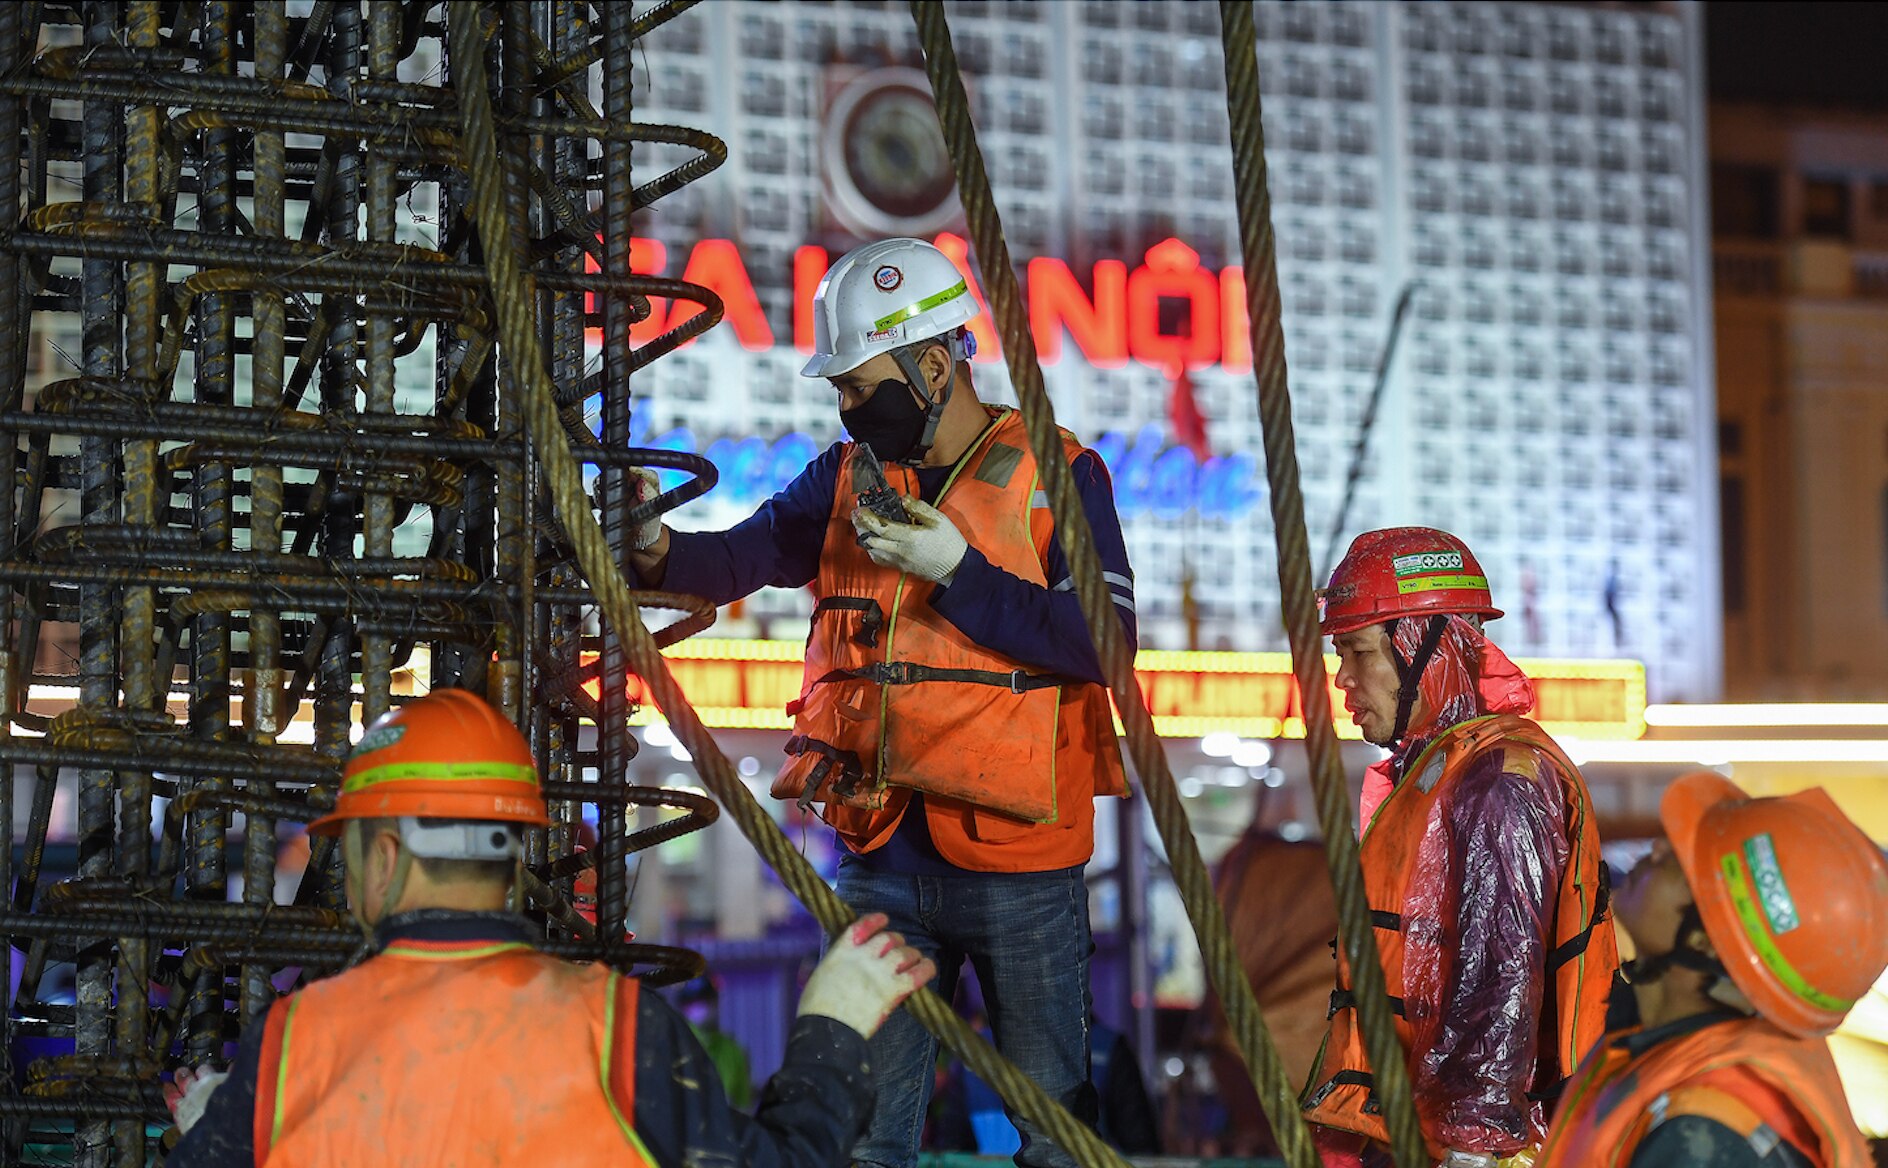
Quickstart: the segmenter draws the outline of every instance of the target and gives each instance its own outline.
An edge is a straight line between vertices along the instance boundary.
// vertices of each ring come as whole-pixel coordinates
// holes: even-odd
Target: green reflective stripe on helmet
[[[1848,1011],[1855,1003],[1825,993],[1812,986],[1789,962],[1776,946],[1757,902],[1754,885],[1737,852],[1728,852],[1720,860],[1720,876],[1725,882],[1731,902],[1747,937],[1760,959],[1781,984],[1799,998],[1821,1010],[1840,1013]]]
[[[452,781],[506,781],[527,783],[536,788],[537,774],[532,765],[491,762],[442,763],[406,762],[365,769],[347,778],[343,786],[343,793],[355,792],[382,782],[405,780]]]
[[[1482,575],[1466,574],[1452,574],[1401,578],[1396,581],[1398,594],[1407,594],[1441,590],[1484,590],[1488,587],[1486,577]]]
[[[925,298],[914,304],[874,321],[873,331],[884,330],[953,300],[968,292],[967,281],[960,281],[953,287]]]

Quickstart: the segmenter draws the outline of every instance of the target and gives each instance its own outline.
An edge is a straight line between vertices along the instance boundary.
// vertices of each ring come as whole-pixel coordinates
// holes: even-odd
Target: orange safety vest
[[[1505,750],[1504,771],[1527,775],[1546,762],[1560,770],[1564,823],[1572,852],[1547,907],[1553,923],[1548,967],[1554,993],[1537,1012],[1542,1069],[1530,1099],[1549,1100],[1581,1058],[1604,1033],[1607,1001],[1619,963],[1598,836],[1587,789],[1577,768],[1539,726],[1524,717],[1508,714],[1471,719],[1448,730],[1426,749],[1376,811],[1359,847],[1363,879],[1399,1036],[1407,1055],[1415,1029],[1405,1012],[1403,960],[1411,921],[1405,918],[1405,893],[1414,874],[1423,837],[1438,802],[1475,760],[1492,750]],[[1316,1069],[1301,1102],[1309,1121],[1388,1142],[1351,995],[1348,956],[1338,947],[1338,988],[1332,995],[1330,1026]],[[1446,1152],[1429,1128],[1443,1101],[1416,1100],[1430,1150],[1440,1158]],[[1434,930],[1438,921],[1414,921],[1419,928]],[[1453,932],[1453,922],[1441,922],[1445,935]]]
[[[519,943],[397,941],[363,964],[274,1003],[266,1023],[258,1076],[253,1143],[259,1168],[370,1164],[500,1166],[550,1159],[656,1168],[633,1126],[637,984],[602,965],[577,965],[556,960]]]
[[[984,871],[1039,871],[1081,864],[1092,852],[1093,796],[1127,794],[1108,693],[1103,686],[1042,673],[975,643],[931,607],[932,584],[875,564],[857,541],[850,517],[856,505],[855,445],[848,445],[841,462],[815,589],[817,599],[805,652],[805,681],[801,696],[787,707],[796,724],[772,794],[824,804],[822,814],[855,853],[872,851],[890,838],[915,790],[923,792],[927,823],[940,854],[958,866]],[[952,469],[935,505],[992,565],[1042,587],[1055,534],[1022,421],[1016,410],[988,408],[993,421]],[[895,465],[885,470],[889,483],[907,498],[920,495],[914,470]],[[1083,448],[1064,431],[1064,448],[1071,462]]]
[[[1865,1168],[1874,1163],[1867,1142],[1853,1121],[1841,1081],[1824,1039],[1794,1037],[1760,1018],[1726,1020],[1656,1044],[1634,1057],[1622,1036],[1611,1036],[1589,1056],[1569,1084],[1535,1168],[1608,1168],[1630,1164],[1636,1147],[1661,1122],[1684,1114],[1719,1120],[1764,1152],[1780,1138],[1787,1141],[1819,1168]]]

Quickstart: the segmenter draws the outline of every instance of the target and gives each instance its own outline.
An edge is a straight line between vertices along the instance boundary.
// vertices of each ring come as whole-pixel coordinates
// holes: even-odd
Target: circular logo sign
[[[864,237],[910,236],[928,239],[961,216],[953,167],[934,106],[928,78],[921,70],[903,66],[851,72],[833,69],[830,80],[834,86],[826,102],[819,148],[826,207],[852,234]]]
[[[880,290],[888,292],[896,289],[902,282],[902,273],[900,269],[891,265],[884,265],[877,269],[873,278],[875,284]]]

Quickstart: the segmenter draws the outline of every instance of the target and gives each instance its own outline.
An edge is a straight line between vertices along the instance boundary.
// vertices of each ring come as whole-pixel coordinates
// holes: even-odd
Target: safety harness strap
[[[863,614],[858,632],[852,638],[856,643],[866,647],[877,647],[879,634],[885,623],[885,615],[878,599],[852,596],[826,596],[817,601],[811,617],[816,620],[822,613],[830,611],[856,611]]]

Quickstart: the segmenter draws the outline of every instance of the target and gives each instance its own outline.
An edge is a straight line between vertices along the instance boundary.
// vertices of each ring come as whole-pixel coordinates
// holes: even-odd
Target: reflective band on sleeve
[[[343,791],[351,793],[382,782],[419,779],[431,781],[501,781],[527,783],[535,787],[538,775],[532,765],[491,762],[448,763],[407,762],[368,768],[348,777],[343,786]]]
[[[961,281],[953,287],[925,298],[905,308],[874,321],[874,331],[887,329],[955,299],[968,291],[967,282]]]
[[[1406,594],[1447,589],[1487,589],[1487,582],[1484,575],[1463,575],[1428,576],[1400,579],[1396,582],[1398,594]]]
[[[1749,940],[1760,959],[1780,983],[1802,1000],[1822,1010],[1841,1013],[1849,1010],[1855,1002],[1827,994],[1815,988],[1794,968],[1775,945],[1756,899],[1753,884],[1737,852],[1728,852],[1720,860],[1720,877],[1725,883],[1731,902]]]

